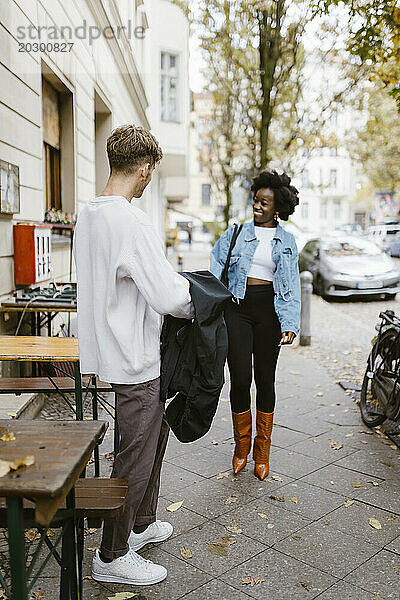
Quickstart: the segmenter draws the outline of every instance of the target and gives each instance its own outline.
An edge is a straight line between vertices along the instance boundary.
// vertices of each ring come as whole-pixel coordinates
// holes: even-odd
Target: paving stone
[[[266,549],[266,545],[259,542],[244,535],[233,535],[221,524],[214,522],[210,522],[192,531],[187,534],[183,534],[163,544],[163,550],[180,558],[180,549],[183,547],[190,549],[193,555],[187,562],[214,576],[219,575]],[[213,544],[212,548],[217,552],[221,552],[227,555],[222,556],[210,551],[206,546]],[[231,542],[233,543],[227,547],[221,546],[220,543]]]
[[[171,512],[166,511],[166,508],[173,502],[160,496],[158,506],[157,517],[161,520],[170,522],[173,525],[174,529],[172,536],[173,537],[186,532],[202,524],[206,521],[205,517],[188,509],[183,506],[177,511]]]
[[[272,470],[269,475],[265,480],[261,481],[253,474],[253,462],[249,461],[246,467],[239,474],[234,475],[232,471],[228,471],[230,475],[219,480],[219,483],[230,490],[240,489],[243,494],[249,494],[255,498],[260,498],[267,497],[283,485],[292,481],[293,479],[285,475],[280,475]]]
[[[390,481],[386,481],[378,486],[367,491],[356,490],[354,497],[365,502],[394,513],[400,516],[400,486]]]
[[[199,447],[177,457],[170,459],[170,463],[206,477],[210,477],[231,468],[231,458],[229,458],[228,454],[218,452],[213,449],[208,449],[203,447]]]
[[[306,518],[313,520],[318,519],[322,517],[343,504],[343,497],[330,491],[324,490],[308,484],[302,480],[298,480],[281,487],[276,491],[276,496],[286,498],[284,503],[268,498],[268,503],[280,504],[286,509],[294,512]],[[291,498],[297,499],[297,503],[291,500]]]
[[[184,600],[249,600],[249,596],[245,593],[241,592],[221,581],[215,579],[192,592],[184,596]]]
[[[389,550],[396,553],[400,555],[400,536],[396,538],[393,541],[384,548],[387,550]]]
[[[187,488],[174,495],[168,495],[168,499],[172,502],[184,501],[184,507],[193,511],[210,519],[217,517],[234,509],[238,505],[246,504],[256,498],[245,490],[241,490],[235,487],[233,482],[222,485],[216,480],[207,479]]]
[[[311,599],[316,597],[335,582],[335,578],[293,558],[287,556],[273,549],[269,549],[264,552],[245,562],[220,577],[221,579],[240,590],[244,590],[250,597],[262,600],[268,598],[275,600],[286,600],[293,599],[300,600]],[[252,587],[248,585],[243,585],[242,579],[250,576],[266,580]]]
[[[136,600],[176,600],[205,584],[211,577],[188,562],[180,559],[158,548],[151,548],[148,550],[141,550],[139,554],[150,560],[167,568],[169,574],[166,580],[156,585],[148,586],[133,586],[109,583],[105,584],[107,588],[112,594],[103,595],[103,599],[107,597],[122,591],[131,591],[139,595]]]
[[[343,505],[332,512],[326,517],[329,521],[331,526],[355,537],[383,547],[394,539],[396,528],[400,533],[400,516],[394,514],[360,502],[355,501],[352,505],[346,507]],[[381,523],[382,529],[378,530],[372,527],[369,523],[369,518],[375,518]]]
[[[221,516],[215,519],[226,527],[239,526],[242,530],[243,534],[269,546],[295,532],[310,523],[310,520],[286,510],[277,503],[275,505],[271,504],[265,500],[258,499],[227,514]],[[241,533],[236,536],[240,537]]]
[[[329,431],[329,424],[325,421],[321,419],[317,420],[315,416],[301,415],[294,415],[289,411],[286,413],[281,413],[278,406],[275,418],[275,422],[279,425],[285,427],[310,435],[318,435]]]
[[[316,486],[353,498],[361,491],[365,491],[365,500],[367,501],[375,489],[372,482],[374,482],[382,484],[384,480],[377,477],[373,477],[339,466],[335,463],[318,470],[305,476],[301,480]]]
[[[344,406],[342,405],[333,407],[331,406],[321,407],[315,411],[315,418],[322,420],[330,424],[343,426],[358,425],[362,425],[359,409],[351,406]]]
[[[400,474],[400,461],[397,457],[398,453],[394,451],[389,452],[386,450],[372,454],[367,453],[363,450],[360,450],[350,456],[345,457],[336,463],[340,466],[356,469],[356,470],[369,475],[379,477],[386,479],[399,478]]]
[[[289,449],[280,449],[275,452],[271,461],[271,467],[278,472],[294,478],[302,477],[327,465],[327,463],[318,459],[300,455]]]
[[[290,446],[308,438],[310,435],[303,433],[284,427],[276,425],[273,429],[271,441],[273,446],[277,446],[283,448]]]
[[[275,544],[275,548],[314,567],[339,578],[342,578],[379,551],[379,546],[362,541],[335,529],[332,525],[324,525],[323,520],[306,526],[297,534],[302,539],[295,539],[291,536]]]
[[[353,447],[345,436],[346,431],[338,432],[337,429],[316,437],[312,437],[291,446],[290,449],[301,454],[321,459],[328,463],[334,462],[350,454],[355,453],[357,449]],[[334,449],[334,445],[341,445],[342,447],[338,449]]]
[[[330,588],[319,596],[317,600],[374,600],[372,595],[368,592],[359,588],[349,584],[342,581],[335,584]],[[384,600],[384,598],[380,596],[380,600]]]
[[[393,553],[382,550],[366,562],[345,578],[345,581],[353,584],[374,594],[378,594],[385,600],[398,600],[400,587],[400,557]]]
[[[161,495],[165,495],[169,493],[173,493],[176,491],[184,488],[205,479],[202,476],[165,461],[164,460],[162,468],[161,475],[160,491]]]

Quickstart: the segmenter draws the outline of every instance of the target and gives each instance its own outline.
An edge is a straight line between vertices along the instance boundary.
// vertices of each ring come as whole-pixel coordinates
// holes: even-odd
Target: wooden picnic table
[[[72,362],[74,366],[74,382],[76,402],[76,416],[78,420],[83,420],[82,389],[82,383],[79,364],[79,356],[78,339],[70,337],[53,337],[31,336],[10,336],[0,336],[0,361],[8,360],[19,361],[23,361],[64,362]]]
[[[71,597],[79,598],[79,572],[76,538],[75,500],[74,485],[85,468],[96,445],[100,443],[106,431],[108,423],[100,421],[84,421],[0,420],[0,443],[0,459],[7,461],[23,460],[28,456],[34,457],[32,465],[19,468],[0,477],[0,496],[6,496],[7,508],[8,542],[9,546],[12,596],[13,600],[28,600],[27,571],[25,563],[24,540],[23,497],[35,502],[35,522],[47,528],[60,506],[66,502],[66,506],[70,511],[72,526],[68,530],[71,564]],[[7,437],[16,438],[7,441]]]

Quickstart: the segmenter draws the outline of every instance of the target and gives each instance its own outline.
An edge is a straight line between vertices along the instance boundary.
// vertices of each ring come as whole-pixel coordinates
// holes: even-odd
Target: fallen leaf
[[[355,501],[350,499],[346,499],[345,504],[344,502],[344,507],[349,507],[353,504],[354,504]]]
[[[17,413],[13,412],[7,412],[7,415],[13,418],[15,418],[17,415]]]
[[[83,576],[83,580],[91,580],[92,578],[92,576],[90,575],[85,575],[87,576]]]
[[[184,546],[180,548],[180,553],[183,559],[189,559],[193,557],[193,555],[190,549],[189,549]]]
[[[301,540],[301,536],[293,535],[292,534],[292,538],[297,541]]]
[[[368,521],[370,526],[374,528],[374,529],[381,530],[382,528],[382,526],[380,522],[375,518],[370,518]]]
[[[87,533],[91,535],[92,534],[94,533],[99,529],[95,528],[88,528],[87,531]]]
[[[232,495],[225,500],[225,504],[230,504],[235,503],[239,500],[238,499],[236,496]]]
[[[139,595],[137,593],[129,592],[119,592],[114,595],[110,597],[107,597],[107,600],[128,600],[128,599]]]
[[[221,421],[226,422],[228,421],[228,419],[224,417],[223,418],[222,416]]]
[[[400,565],[397,565],[393,566],[394,571],[398,574],[400,574]]]
[[[205,548],[211,553],[217,556],[223,557],[227,557],[228,555],[226,547],[224,547],[220,545],[212,543],[208,543]]]
[[[291,502],[295,503],[296,504],[298,503],[298,499],[296,497],[292,497],[291,499],[290,497]]]
[[[390,444],[389,447],[394,450],[397,450],[398,449],[396,445],[394,444]]]
[[[221,480],[219,479],[228,478],[230,476],[230,472],[225,472],[223,473],[219,473],[216,475],[216,479]]]
[[[366,445],[368,445],[368,441],[364,440],[360,440],[361,442],[362,443]]]
[[[367,435],[373,435],[373,432],[371,431],[363,430],[359,430],[358,433],[361,433]]]
[[[1,441],[10,442],[8,441],[13,441],[17,438],[15,438],[15,434],[12,432],[7,433],[3,434],[0,438]]]
[[[279,497],[274,495],[270,495],[269,498],[280,502],[284,502],[285,500],[285,498],[283,497]]]
[[[88,547],[87,549],[90,551],[94,552],[99,549],[99,546],[94,546],[96,547]]]
[[[354,432],[350,433],[349,433],[344,436],[347,438],[352,437],[354,436]]]
[[[40,535],[36,529],[30,529],[26,531],[25,532],[25,539],[31,542],[35,540],[40,538]]]
[[[268,518],[269,518],[267,514],[261,513],[257,513],[259,517],[260,517],[264,519],[268,520]]]
[[[374,486],[379,486],[380,484],[380,482],[373,481],[369,481],[366,483],[370,483]]]
[[[233,482],[238,480],[238,478],[236,477],[234,477],[230,480]]]
[[[247,577],[241,579],[243,585],[249,585],[252,587],[259,584],[266,581],[265,580],[264,578],[259,578],[251,576],[247,576]]]
[[[323,392],[319,392],[314,396],[316,397],[320,397],[324,396],[324,393]]]
[[[55,535],[55,534],[54,530],[50,529],[48,529],[46,534],[48,538],[49,537],[54,537]]]
[[[283,482],[284,481],[280,476],[276,475],[272,475],[272,479],[279,482]]]
[[[313,587],[310,583],[303,581],[304,582],[300,582],[298,583],[308,591],[310,591]]]
[[[41,589],[38,589],[40,590],[34,592],[32,598],[31,596],[31,600],[43,600],[43,599],[45,596],[45,590]]]
[[[351,486],[355,488],[360,488],[362,484],[360,483],[362,482],[351,482]]]
[[[211,441],[212,445],[217,445],[220,443],[218,441],[214,440]]]
[[[173,503],[166,508],[167,511],[170,512],[174,512],[181,508],[181,505],[182,507],[184,501],[181,501]]]
[[[327,440],[329,441],[331,448],[335,450],[339,450],[339,449],[343,448],[343,444],[340,443],[331,439]]]
[[[233,534],[241,534],[243,530],[237,525],[229,525],[231,526],[226,526],[226,529]]]
[[[335,483],[335,482],[331,480],[330,483],[332,485],[336,484]]]
[[[17,459],[14,461],[10,461],[0,460],[0,478],[12,471],[15,471],[22,467],[26,466],[30,466],[34,464],[35,460],[34,456],[29,455],[22,459]]]
[[[327,526],[331,525],[330,524],[330,522],[331,521],[328,520],[324,521],[324,525]]]

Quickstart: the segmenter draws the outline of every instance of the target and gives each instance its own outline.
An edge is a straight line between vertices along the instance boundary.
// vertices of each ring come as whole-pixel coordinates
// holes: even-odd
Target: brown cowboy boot
[[[245,466],[247,462],[247,457],[251,450],[252,430],[252,419],[251,410],[240,413],[236,413],[232,412],[233,430],[234,433],[235,447],[233,459],[233,470],[235,474],[239,473]]]
[[[271,442],[271,436],[273,425],[273,413],[265,413],[257,410],[256,415],[256,425],[257,435],[255,436],[253,450],[253,458],[255,463],[254,474],[262,480],[263,480],[268,476],[269,470],[269,458]]]

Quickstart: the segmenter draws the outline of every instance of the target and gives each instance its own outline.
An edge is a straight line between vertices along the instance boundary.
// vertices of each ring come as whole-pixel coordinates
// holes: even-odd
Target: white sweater
[[[96,374],[103,382],[129,384],[141,383],[157,378],[160,374],[160,315],[170,314],[177,317],[192,318],[193,312],[188,281],[173,270],[164,253],[162,243],[146,214],[134,206],[124,196],[98,196],[88,202],[79,214],[73,237],[73,249],[77,273],[77,309],[80,370],[82,374]]]

